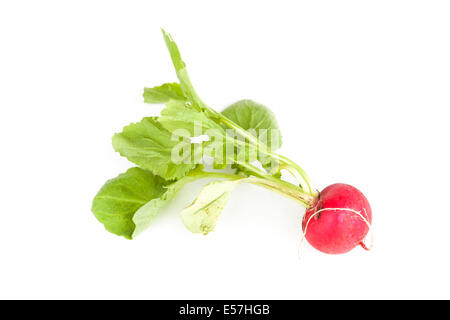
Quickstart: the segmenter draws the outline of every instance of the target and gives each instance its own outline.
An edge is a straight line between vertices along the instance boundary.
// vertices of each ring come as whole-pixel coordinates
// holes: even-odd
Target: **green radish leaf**
[[[190,141],[177,141],[170,132],[163,128],[161,124],[153,117],[148,117],[139,122],[125,127],[122,132],[114,135],[112,141],[114,149],[129,160],[144,169],[149,170],[167,180],[179,179],[195,166],[191,161],[190,146]],[[178,154],[182,151],[182,155]]]
[[[159,212],[167,203],[171,201],[182,187],[188,183],[195,180],[197,178],[190,176],[186,176],[173,183],[166,185],[164,193],[159,197],[151,200],[146,204],[137,210],[133,217],[133,221],[136,227],[132,235],[133,239],[134,238],[148,227],[154,220]]]
[[[178,83],[167,83],[160,86],[155,87],[151,88],[144,88],[144,92],[143,95],[145,103],[151,103],[155,104],[166,103],[172,100],[181,101],[186,101],[186,97],[184,95],[183,91]]]
[[[158,119],[159,123],[165,128],[176,135],[187,137],[196,137],[201,135],[210,134],[221,136],[225,134],[224,129],[219,125],[208,117],[205,113],[188,107],[184,102],[178,101],[171,101],[166,104],[166,108],[161,111],[161,115]]]
[[[196,179],[194,176],[186,176],[179,180],[171,183],[158,176],[153,175],[150,171],[135,167],[113,179],[107,181],[95,197],[92,206],[92,210],[97,219],[102,223],[108,231],[128,239],[134,238],[151,224],[155,219],[162,208],[173,199],[179,190],[186,184]]]
[[[273,151],[274,151],[281,147],[282,141],[281,135],[277,121],[273,112],[265,106],[250,100],[241,100],[231,105],[221,112],[225,116],[237,124],[244,129],[248,131],[261,140]]]
[[[163,36],[170,54],[174,67],[182,89],[184,94],[187,98],[193,105],[198,107],[203,110],[207,110],[209,109],[199,97],[195,91],[191,82],[184,62],[181,57],[178,47],[171,36],[162,29]]]
[[[181,101],[171,101],[166,104],[166,108],[161,111],[161,116],[157,119],[160,124],[174,135],[187,138],[192,137],[197,137],[203,135],[207,135],[209,140],[203,142],[201,145],[197,144],[194,153],[194,159],[200,160],[197,155],[207,155],[214,158],[214,168],[222,168],[229,164],[233,163],[237,157],[237,153],[234,150],[235,143],[234,138],[230,137],[222,126],[211,120],[205,112],[193,109]],[[255,148],[247,144],[247,149],[255,150]],[[240,160],[247,161],[244,158]],[[256,158],[256,152],[254,152]]]
[[[107,181],[100,190],[95,197],[92,204],[92,211],[96,217],[105,227],[110,232],[131,240],[136,228],[136,224],[133,219],[136,212],[150,201],[158,199],[166,192],[165,187],[168,182],[148,171],[135,167],[120,175],[113,179]],[[155,216],[158,209],[162,206],[158,206],[151,215]]]
[[[277,150],[281,146],[282,142],[281,133],[275,116],[271,110],[264,106],[251,100],[241,100],[231,105],[221,112],[222,114],[256,137],[260,140],[273,151]],[[258,159],[267,172],[272,172],[278,165],[277,161],[260,154],[249,145],[248,145],[245,154],[246,161],[250,162]],[[273,172],[274,176],[279,176],[279,172]]]
[[[181,219],[188,230],[194,233],[201,233],[206,234],[214,230],[217,221],[231,194],[239,183],[239,179],[235,181],[214,181],[204,186],[197,197],[192,204],[184,209],[181,213]]]
[[[234,152],[233,141],[227,136],[223,127],[210,119],[206,113],[192,108],[180,101],[171,101],[166,104],[166,108],[161,111],[161,116],[157,119],[160,124],[174,135],[186,138],[197,137],[204,135],[208,136],[208,140],[201,142],[203,143],[193,144],[193,155],[196,163],[200,162],[202,156],[207,155],[214,158],[214,164],[215,168],[222,168],[234,161]],[[229,153],[227,155],[227,147]]]

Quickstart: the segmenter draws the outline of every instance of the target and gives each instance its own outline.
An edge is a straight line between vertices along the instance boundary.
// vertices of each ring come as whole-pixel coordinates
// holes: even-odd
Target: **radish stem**
[[[311,180],[304,170],[298,165],[293,161],[286,157],[269,151],[268,147],[262,142],[257,138],[249,133],[244,129],[223,115],[209,108],[208,107],[208,111],[212,112],[219,120],[230,128],[234,129],[238,133],[249,140],[249,141],[257,146],[259,151],[268,156],[279,161],[284,164],[285,168],[290,171],[299,182],[300,184],[307,193],[313,196],[317,196],[317,191],[313,189],[312,185]]]
[[[315,197],[304,192],[298,187],[288,182],[271,177],[270,181],[267,177],[262,178],[254,177],[244,177],[234,174],[225,173],[221,172],[217,172],[197,171],[195,170],[187,175],[188,176],[194,179],[211,178],[223,178],[233,180],[239,180],[265,188],[275,192],[297,202],[306,208],[310,207],[313,203],[315,201]]]

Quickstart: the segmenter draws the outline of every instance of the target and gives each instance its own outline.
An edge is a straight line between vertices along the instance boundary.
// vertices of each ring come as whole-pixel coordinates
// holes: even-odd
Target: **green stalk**
[[[201,171],[193,170],[193,172],[188,172],[186,176],[187,176],[198,179],[205,178],[215,178],[234,179],[240,179],[243,177],[238,175],[220,172],[215,172]]]
[[[312,187],[309,176],[307,174],[303,169],[294,162],[286,157],[275,153],[270,152],[265,144],[242,128],[224,116],[220,114],[218,116],[222,116],[226,122],[223,122],[243,136],[248,138],[252,143],[256,144],[259,151],[262,146],[265,155],[273,158],[274,159],[279,160],[282,164],[280,167],[289,171],[300,183],[302,186],[303,184],[307,187],[308,193],[314,196],[317,196],[317,192]],[[242,141],[238,140],[236,141],[239,146],[246,147],[246,143]],[[268,177],[271,175],[266,175],[264,176]],[[231,160],[235,161],[234,159]]]
[[[208,111],[213,112],[215,116],[219,118],[219,121],[223,123],[244,137],[257,146],[258,150],[264,154],[272,158],[280,161],[284,166],[281,166],[291,172],[294,176],[299,181],[302,186],[304,182],[305,188],[304,188],[310,195],[317,196],[317,191],[313,189],[312,185],[311,180],[304,170],[298,165],[293,161],[286,157],[269,151],[268,147],[258,139],[249,133],[244,129],[223,115],[212,109],[208,108]]]
[[[308,209],[315,201],[315,197],[312,196],[303,192],[299,187],[292,184],[272,177],[273,179],[269,180],[265,178],[249,177],[244,177],[234,174],[225,173],[221,172],[211,172],[194,170],[192,173],[188,173],[189,181],[205,178],[221,178],[233,180],[241,180],[238,182],[244,182],[256,185],[268,189],[277,193],[298,203]]]
[[[277,193],[293,200],[300,204],[306,208],[309,208],[314,202],[316,198],[310,194],[306,194],[297,187],[293,185],[290,186],[285,184],[271,181],[264,179],[251,177],[244,179],[245,182],[254,184],[268,189]],[[280,180],[278,181],[285,182]]]

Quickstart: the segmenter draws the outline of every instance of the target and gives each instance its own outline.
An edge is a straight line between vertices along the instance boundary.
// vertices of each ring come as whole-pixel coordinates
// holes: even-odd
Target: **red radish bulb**
[[[367,249],[363,241],[369,231],[369,225],[372,221],[372,214],[370,205],[367,199],[359,190],[352,186],[345,184],[334,184],[325,188],[319,195],[317,202],[306,211],[302,223],[302,228],[307,240],[313,247],[322,252],[330,254],[340,254],[345,253],[360,245],[364,248]]]

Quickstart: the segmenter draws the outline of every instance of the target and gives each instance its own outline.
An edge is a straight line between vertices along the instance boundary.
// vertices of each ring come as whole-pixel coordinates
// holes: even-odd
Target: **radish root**
[[[360,211],[357,211],[353,209],[345,208],[325,208],[317,211],[312,215],[309,218],[306,224],[305,229],[302,233],[298,246],[298,255],[300,258],[300,249],[303,242],[305,238],[309,223],[310,223],[311,219],[320,213],[328,210],[336,212],[341,211],[347,211],[353,213],[357,215],[365,222],[369,229],[369,230],[365,238],[362,240],[361,245],[365,250],[371,250],[373,246],[374,239],[373,235],[372,226],[366,218],[362,215]],[[370,236],[370,240],[369,244],[366,244],[365,241],[368,236]],[[367,216],[367,212],[365,208],[364,207],[363,209]]]

